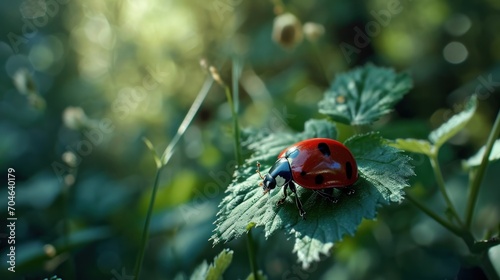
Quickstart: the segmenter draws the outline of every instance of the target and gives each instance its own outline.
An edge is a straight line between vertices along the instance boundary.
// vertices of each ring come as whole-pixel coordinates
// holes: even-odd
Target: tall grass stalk
[[[138,256],[136,262],[134,271],[135,279],[136,280],[140,279],[140,275],[143,261],[149,237],[149,227],[155,202],[161,172],[168,163],[175,150],[175,147],[179,140],[183,135],[193,119],[207,95],[214,81],[211,77],[208,77],[196,98],[178,129],[175,135],[163,153],[161,159],[157,164],[157,168],[154,182],[150,200],[149,202],[147,214],[142,233],[141,243]]]

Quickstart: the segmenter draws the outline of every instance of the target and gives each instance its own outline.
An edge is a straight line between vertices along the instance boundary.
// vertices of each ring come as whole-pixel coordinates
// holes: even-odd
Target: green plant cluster
[[[308,269],[312,262],[320,260],[320,254],[329,254],[334,244],[341,241],[345,234],[353,235],[363,219],[375,219],[377,207],[392,202],[401,202],[404,197],[404,188],[408,186],[407,178],[415,174],[407,156],[401,154],[401,150],[424,154],[429,157],[434,170],[438,186],[446,202],[448,219],[443,218],[428,208],[418,199],[410,196],[411,202],[454,234],[464,239],[470,250],[471,258],[476,258],[489,277],[494,278],[496,274],[487,254],[489,248],[498,245],[500,241],[497,237],[486,240],[477,240],[469,230],[483,173],[472,173],[466,217],[466,224],[462,221],[450,199],[444,183],[437,158],[440,147],[447,141],[463,129],[475,112],[477,104],[476,97],[472,96],[462,112],[452,117],[429,135],[429,141],[412,139],[398,139],[391,141],[382,138],[376,133],[355,134],[344,143],[351,151],[357,161],[360,177],[354,186],[357,193],[353,196],[342,197],[340,202],[334,205],[311,192],[301,188],[297,193],[305,203],[308,214],[308,220],[301,220],[289,196],[287,205],[277,206],[277,202],[281,197],[281,192],[276,191],[269,196],[263,195],[258,186],[260,180],[254,169],[258,162],[264,162],[265,170],[269,169],[279,152],[296,142],[309,138],[321,137],[336,139],[337,133],[334,122],[323,120],[308,120],[303,133],[278,132],[267,135],[260,134],[250,135],[243,145],[252,154],[235,172],[233,181],[228,188],[221,204],[216,223],[217,227],[212,238],[214,244],[230,241],[250,231],[252,227],[263,226],[266,237],[281,229],[295,238],[294,250],[304,269]],[[329,115],[332,120],[355,126],[371,124],[385,114],[391,111],[392,107],[411,88],[411,80],[408,75],[395,73],[388,69],[369,65],[338,76],[319,104],[320,112]],[[489,161],[495,159],[495,153],[489,156],[500,128],[497,120],[487,144],[481,152],[484,158],[479,167],[479,172],[485,168]],[[464,164],[475,170],[478,166],[467,165],[474,157]]]

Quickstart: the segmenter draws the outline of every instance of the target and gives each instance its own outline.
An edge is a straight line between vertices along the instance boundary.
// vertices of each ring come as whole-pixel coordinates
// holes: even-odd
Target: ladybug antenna
[[[264,180],[264,176],[260,173],[260,167],[261,165],[258,161],[257,163],[257,167],[256,172],[259,174],[260,178]],[[262,183],[261,184],[262,186]]]

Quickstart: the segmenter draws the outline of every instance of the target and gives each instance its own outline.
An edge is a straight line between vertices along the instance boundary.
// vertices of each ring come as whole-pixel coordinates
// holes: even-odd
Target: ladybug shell
[[[348,148],[338,141],[326,138],[312,138],[297,143],[284,150],[279,154],[278,158],[287,158],[290,164],[293,179],[296,183],[305,188],[312,189],[339,188],[351,186],[358,180],[358,171],[356,162]]]

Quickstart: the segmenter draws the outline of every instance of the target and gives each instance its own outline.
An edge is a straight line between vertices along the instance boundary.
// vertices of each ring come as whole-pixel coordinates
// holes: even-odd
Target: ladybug
[[[277,205],[281,205],[286,200],[288,187],[295,195],[295,201],[298,208],[300,216],[305,220],[305,212],[296,192],[296,188],[295,183],[307,189],[310,189],[333,202],[337,202],[337,198],[333,197],[333,188],[340,188],[350,194],[354,193],[354,190],[350,188],[358,179],[358,171],[356,161],[348,148],[338,141],[326,138],[311,138],[294,144],[284,150],[279,154],[278,159],[270,169],[267,175],[263,176],[260,172],[260,163],[257,162],[257,172],[263,181],[260,184],[263,188],[265,194],[276,187],[284,186],[283,190],[284,196],[278,201]]]

